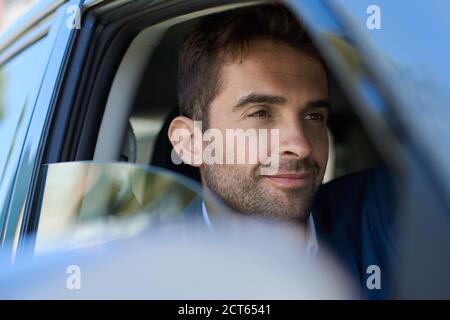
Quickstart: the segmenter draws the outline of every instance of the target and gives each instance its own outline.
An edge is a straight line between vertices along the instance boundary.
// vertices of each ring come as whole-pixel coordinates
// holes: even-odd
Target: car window
[[[0,32],[12,24],[16,21],[33,6],[38,3],[39,0],[8,0],[4,1],[0,1]]]
[[[134,235],[150,227],[170,224],[190,217],[194,207],[200,203],[201,189],[196,183],[162,169],[122,163],[97,163],[87,162],[72,162],[46,165],[41,168],[39,180],[40,189],[36,198],[33,215],[38,218],[35,249],[37,254],[58,250],[64,250],[93,245],[107,241]]]
[[[154,35],[162,36],[160,43],[156,43],[137,93],[133,108],[129,114],[117,112],[117,119],[128,125],[128,131],[120,159],[141,164],[119,163],[75,162],[50,164],[41,167],[30,215],[32,222],[31,231],[35,232],[36,252],[43,253],[93,245],[106,241],[131,236],[151,226],[168,226],[189,216],[190,209],[194,206],[198,209],[201,193],[200,186],[164,169],[147,166],[155,164],[155,155],[160,163],[169,160],[172,147],[168,141],[166,124],[178,106],[176,86],[176,64],[178,45],[195,22],[193,18],[167,27],[160,25]],[[414,126],[404,126],[405,133],[413,132],[412,138],[422,137],[417,142],[429,141],[417,156],[427,155],[446,168],[445,159],[449,149],[438,147],[431,132],[447,132],[445,103],[440,104],[441,113],[429,111],[438,110],[435,95],[425,96],[418,90],[406,100],[399,99],[403,94],[415,89],[414,82],[421,89],[437,90],[446,95],[443,70],[449,61],[438,63],[428,70],[439,76],[428,82],[427,74],[418,72],[429,63],[427,45],[423,45],[412,55],[403,41],[411,41],[407,36],[396,42],[404,33],[383,32],[394,26],[395,9],[400,5],[381,1],[384,29],[378,32],[365,30],[369,1],[364,1],[353,9],[353,15],[363,17],[352,28],[366,31],[372,36],[375,44],[379,43],[383,59],[389,77],[369,77],[359,69],[359,61],[378,62],[379,52],[373,51],[371,56],[367,52],[354,50],[357,46],[347,39],[345,33],[325,34],[324,39],[330,39],[327,49],[339,48],[353,67],[357,67],[358,82],[348,84],[346,93],[341,89],[338,81],[333,80],[330,88],[333,105],[330,126],[330,134],[335,162],[327,161],[334,170],[330,180],[374,165],[385,164],[380,155],[396,154],[393,140],[366,130],[367,122],[360,121],[371,117],[373,109],[383,117],[371,123],[372,127],[395,129],[399,136],[402,132],[387,112],[388,98],[380,94],[393,83],[398,85],[387,91],[395,98],[392,103],[400,111],[396,116],[408,125],[416,117],[417,130]],[[19,128],[27,125],[33,102],[28,97],[43,70],[43,64],[36,60],[39,45],[34,45],[0,67],[0,132],[3,140],[0,148],[0,175],[8,163],[12,148],[22,148],[16,141]],[[443,211],[438,201],[426,194],[406,198],[411,210],[403,210],[412,217],[419,211],[428,215],[418,223],[434,242],[424,247],[434,248],[436,244],[448,243],[447,223],[435,223],[432,213]],[[426,172],[420,165],[410,184],[427,190],[427,174],[441,168],[436,164],[435,170]],[[101,147],[119,146],[122,141],[107,133]],[[434,25],[426,25],[419,33],[422,45],[432,38],[423,35],[435,31]],[[318,10],[318,19],[313,19],[322,27],[310,26],[311,30],[322,30],[327,23],[324,12]],[[387,208],[397,212],[397,198],[389,197],[386,201]],[[371,219],[363,220],[369,224],[369,232],[361,232],[363,242],[375,229]],[[343,74],[352,74],[352,69],[347,66],[335,73],[341,76],[340,82],[344,88]],[[410,15],[401,25],[406,28],[411,24],[410,19],[422,20]],[[418,233],[411,232],[413,240],[423,247]],[[395,100],[406,101],[419,97],[415,103],[395,104]],[[424,270],[429,270],[427,262],[440,260],[422,258]],[[434,21],[427,16],[433,14],[423,7],[424,20]],[[441,232],[436,228],[423,228],[426,223],[443,228]],[[412,155],[415,150],[409,144],[402,144]],[[405,161],[402,165],[412,171],[416,168]],[[442,191],[434,183],[429,192]],[[307,2],[297,1],[310,13]],[[116,126],[109,126],[112,133],[121,131]],[[358,114],[353,110],[358,104],[363,105]],[[83,147],[88,139],[80,139],[79,148]],[[134,64],[125,66],[124,71],[133,70]],[[349,192],[351,200],[358,198],[356,193]],[[446,53],[443,49],[437,60],[442,60]],[[422,203],[423,208],[413,206],[414,201]],[[436,251],[437,258],[446,258],[441,252]],[[356,5],[357,1],[348,1],[350,8]],[[448,41],[442,40],[443,48],[448,48]],[[442,177],[446,177],[449,170],[442,170]],[[110,162],[120,158],[104,157]],[[322,4],[318,2],[310,7],[317,8]],[[432,114],[420,118],[424,111]],[[383,252],[381,259],[388,258],[388,254]],[[308,14],[304,14],[304,20],[308,21]],[[349,18],[347,27],[353,26]],[[430,108],[417,108],[425,104]],[[79,157],[75,159],[92,159],[88,157]],[[123,73],[131,79],[130,72]],[[378,151],[373,142],[378,142]],[[415,260],[421,256],[413,254]],[[94,114],[89,112],[87,118]]]
[[[45,60],[46,40],[42,39],[32,45],[2,65],[0,67],[0,134],[2,141],[0,148],[0,175],[3,176],[4,171],[12,152],[15,142],[20,143],[17,140],[19,132],[23,127],[28,125],[28,121],[34,101],[31,101],[32,95],[39,85],[39,81],[45,68]]]
[[[396,98],[400,103],[396,104],[399,122],[413,139],[418,149],[429,155],[433,162],[433,171],[445,181],[445,187],[448,191],[450,187],[450,171],[447,163],[448,149],[428,141],[442,141],[448,137],[448,120],[450,116],[450,110],[447,103],[450,99],[450,83],[449,79],[450,61],[448,57],[450,48],[450,39],[446,32],[439,32],[435,30],[448,30],[450,26],[446,14],[450,8],[449,1],[433,1],[432,5],[426,1],[417,1],[408,14],[403,14],[404,7],[398,2],[382,0],[375,3],[368,0],[346,1],[339,0],[335,2],[346,16],[352,16],[352,23],[361,30],[365,40],[372,43],[373,52],[384,65],[384,69],[378,70],[380,74],[384,74],[384,79],[386,86],[396,88]],[[414,37],[406,36],[414,25]],[[372,19],[379,20],[377,25],[371,26]],[[420,27],[415,27],[420,20]]]

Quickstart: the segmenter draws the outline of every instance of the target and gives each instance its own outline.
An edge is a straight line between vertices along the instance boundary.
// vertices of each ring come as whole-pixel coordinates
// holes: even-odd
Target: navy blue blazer
[[[362,298],[371,299],[395,298],[394,268],[397,259],[395,223],[396,201],[400,195],[393,178],[386,168],[381,167],[366,170],[338,178],[322,186],[318,191],[312,211],[319,240],[319,247],[324,244],[333,251],[361,287]],[[367,267],[377,265],[380,269],[381,289],[366,286],[368,280],[373,283],[369,277],[375,272]]]

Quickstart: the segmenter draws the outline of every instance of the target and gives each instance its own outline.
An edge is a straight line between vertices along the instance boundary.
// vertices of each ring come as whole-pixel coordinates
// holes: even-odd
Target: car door
[[[1,176],[0,185],[0,222],[2,251],[7,254],[11,252],[11,241],[18,225],[35,168],[39,158],[39,147],[47,129],[46,120],[54,105],[54,100],[64,68],[71,43],[76,32],[76,16],[80,1],[42,1],[3,34],[0,40],[1,106],[1,133],[3,138],[1,147],[0,172]]]

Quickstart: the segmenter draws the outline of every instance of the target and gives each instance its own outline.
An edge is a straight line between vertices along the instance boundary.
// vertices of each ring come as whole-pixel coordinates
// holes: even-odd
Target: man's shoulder
[[[392,265],[397,255],[395,245],[395,230],[396,204],[399,194],[392,174],[385,167],[377,167],[341,177],[321,187],[316,197],[313,212],[319,237],[338,253],[361,284],[365,298],[387,298],[393,296]],[[367,268],[374,265],[379,266],[382,271],[381,284],[382,290],[370,290],[366,289]]]
[[[348,228],[355,224],[359,225],[362,219],[367,218],[368,213],[370,216],[376,215],[382,220],[378,222],[388,223],[394,212],[395,200],[398,194],[397,188],[392,175],[386,167],[375,167],[340,177],[328,183],[321,186],[316,196],[313,209],[314,217],[322,227],[328,230],[333,227],[337,233],[338,232],[336,224],[346,223]]]
[[[348,195],[348,193],[361,191],[362,188],[364,192],[369,188],[376,190],[386,187],[392,190],[393,184],[393,176],[387,168],[383,166],[380,166],[359,171],[355,173],[345,175],[335,179],[321,186],[318,196],[327,196]],[[390,190],[384,189],[388,191]]]

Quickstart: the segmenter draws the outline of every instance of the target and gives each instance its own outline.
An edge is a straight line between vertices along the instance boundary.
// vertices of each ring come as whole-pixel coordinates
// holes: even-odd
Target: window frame
[[[68,10],[69,6],[80,6],[82,0],[71,0],[69,1],[44,1],[39,4],[29,13],[17,22],[16,26],[2,36],[1,41],[3,45],[1,55],[9,55],[9,60],[22,50],[14,52],[14,48],[25,48],[22,43],[23,39],[34,39],[41,37],[43,30],[47,35],[47,54],[45,58],[44,71],[36,87],[31,104],[32,114],[27,126],[24,140],[15,142],[19,149],[16,161],[10,164],[12,168],[2,182],[2,193],[5,199],[0,199],[1,211],[0,230],[1,234],[0,241],[1,254],[13,256],[18,242],[17,231],[21,229],[21,225],[27,223],[26,209],[35,185],[35,176],[40,163],[42,152],[41,146],[47,131],[47,117],[54,107],[55,95],[59,88],[60,76],[64,69],[69,45],[73,39],[76,30],[67,27],[66,21],[70,15]],[[33,34],[37,35],[33,38]]]
[[[92,159],[94,147],[92,142],[98,136],[98,125],[102,118],[107,94],[114,74],[129,43],[144,25],[149,25],[146,14],[152,14],[153,24],[157,20],[167,19],[183,11],[187,13],[207,7],[209,3],[214,7],[231,1],[132,1],[87,1],[83,11],[83,28],[78,32],[69,32],[60,25],[65,13],[61,11],[52,26],[55,43],[51,58],[54,65],[49,65],[40,92],[51,92],[38,97],[35,112],[23,150],[14,184],[8,211],[6,226],[8,230],[16,227],[19,219],[16,213],[22,211],[24,195],[28,192],[20,240],[25,240],[33,226],[30,208],[36,188],[36,176],[41,164]],[[395,117],[395,109],[398,102],[393,88],[387,90],[391,95],[381,95],[381,89],[386,90],[385,76],[376,70],[380,65],[369,60],[375,57],[366,55],[368,49],[364,40],[346,25],[343,18],[330,1],[293,0],[289,4],[300,16],[317,46],[343,86],[349,97],[355,104],[355,110],[387,163],[408,184],[415,189],[412,194],[422,194],[422,198],[433,204],[439,212],[449,213],[447,191],[439,188],[440,177],[435,174],[432,161],[421,154],[408,132]],[[356,86],[350,67],[329,38],[323,36],[327,31],[344,35],[347,42],[353,44],[359,57],[363,59],[363,70],[370,82],[370,88]],[[101,60],[97,73],[87,70]],[[390,117],[380,109],[392,112]],[[394,146],[388,150],[383,149],[388,144]],[[421,181],[423,185],[415,186],[416,181]],[[70,0],[66,5],[78,3]],[[27,187],[18,191],[20,185]],[[4,225],[2,237],[3,242],[5,232]],[[108,32],[108,36],[99,41]],[[98,79],[108,80],[103,82]]]

